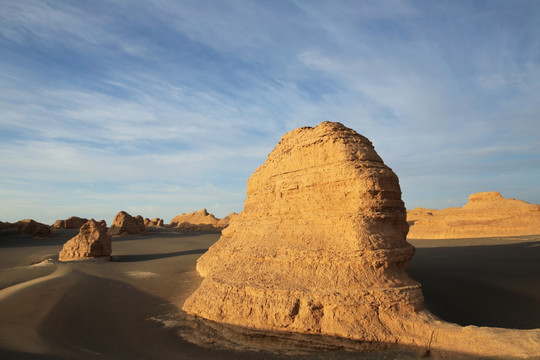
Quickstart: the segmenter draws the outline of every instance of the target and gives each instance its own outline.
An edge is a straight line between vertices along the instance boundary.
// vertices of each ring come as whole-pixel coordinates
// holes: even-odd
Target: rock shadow
[[[201,254],[205,253],[208,249],[193,249],[195,250],[190,250],[174,252],[167,253],[149,254],[125,255],[112,255],[112,261],[117,262],[141,262],[161,259],[180,256]]]
[[[409,269],[409,275],[421,283],[426,306],[433,314],[446,321],[456,323],[463,326],[471,325],[520,329],[531,329],[540,328],[540,313],[537,308],[540,303],[540,242],[530,242],[505,245],[417,248]]]

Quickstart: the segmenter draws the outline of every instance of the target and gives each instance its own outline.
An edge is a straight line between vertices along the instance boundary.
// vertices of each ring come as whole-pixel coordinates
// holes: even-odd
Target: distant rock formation
[[[144,221],[141,216],[133,217],[125,211],[120,211],[115,217],[112,225],[108,231],[109,236],[136,235],[142,234],[145,232],[146,228],[144,224]]]
[[[431,216],[436,212],[439,210],[433,209],[428,209],[420,207],[407,211],[407,221],[410,226],[414,225],[414,223],[420,219]]]
[[[170,226],[178,229],[184,231],[200,231],[221,229],[222,228],[218,225],[219,221],[214,215],[208,213],[207,209],[201,209],[201,210],[188,213],[184,213],[177,216],[170,221]]]
[[[499,192],[482,192],[471,195],[467,204],[460,208],[448,208],[441,210],[428,210],[419,208],[408,211],[407,218],[411,226],[408,237],[418,239],[474,238],[481,237],[532,235],[540,234],[540,205],[535,205],[519,200],[503,198]]]
[[[162,227],[164,226],[164,222],[163,219],[157,218],[151,219],[145,218],[144,221],[145,226],[147,227],[151,226],[152,227]]]
[[[285,135],[263,164],[249,178],[244,209],[223,232],[221,238],[197,261],[197,270],[204,278],[200,286],[184,303],[183,309],[188,313],[219,322],[261,329],[324,334],[371,342],[401,343],[474,354],[505,356],[520,356],[540,353],[540,331],[525,331],[462,327],[439,321],[423,309],[423,297],[420,285],[408,277],[406,270],[415,249],[405,240],[408,229],[405,210],[397,177],[383,162],[368,139],[338,123],[325,122],[313,128],[299,128]]]
[[[85,218],[81,218],[76,216],[72,216],[65,220],[56,220],[52,227],[54,229],[78,229],[87,222],[89,221],[89,220]]]
[[[21,220],[13,225],[18,229],[19,233],[24,234],[29,234],[36,237],[52,237],[52,231],[50,226],[42,223],[37,222],[31,219],[24,219],[26,220]]]
[[[112,251],[111,242],[111,238],[107,233],[107,227],[105,221],[96,222],[93,218],[81,226],[79,234],[74,237],[64,244],[62,249],[59,254],[59,261],[65,261],[82,260],[92,258],[110,258]]]
[[[0,231],[9,230],[14,228],[14,226],[13,224],[8,222],[4,222],[0,221]]]
[[[230,214],[223,218],[218,220],[217,227],[218,227],[223,229],[227,227],[234,218],[238,216],[238,214],[236,213],[230,213]]]

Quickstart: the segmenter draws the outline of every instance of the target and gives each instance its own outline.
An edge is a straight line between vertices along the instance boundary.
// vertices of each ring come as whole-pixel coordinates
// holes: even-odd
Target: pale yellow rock
[[[499,192],[484,192],[471,195],[467,204],[460,208],[448,208],[440,210],[430,210],[422,213],[417,208],[408,212],[407,218],[411,226],[408,237],[416,239],[474,238],[480,237],[532,235],[540,234],[540,206],[528,203],[520,200],[503,198]]]
[[[325,122],[314,128],[299,128],[285,135],[263,164],[253,174],[248,181],[244,210],[223,230],[221,238],[197,261],[197,270],[204,278],[200,286],[184,303],[183,308],[187,313],[219,322],[260,329],[322,334],[373,342],[394,342],[425,347],[431,342],[431,348],[475,354],[529,356],[540,353],[539,332],[462,327],[441,322],[423,309],[423,297],[420,284],[409,278],[406,270],[415,249],[406,240],[408,226],[397,175],[383,163],[368,139],[338,123]]]
[[[421,219],[431,216],[439,210],[433,209],[428,209],[420,207],[407,211],[407,221],[410,226],[414,225],[415,222]]]
[[[140,215],[133,217],[125,211],[120,211],[115,217],[112,225],[108,231],[109,236],[136,235],[143,234],[146,230],[145,226],[144,221]]]
[[[203,209],[189,213],[183,213],[177,216],[170,221],[170,226],[184,231],[196,231],[213,230],[219,228],[218,224],[219,220],[213,215],[208,213],[207,209]]]
[[[111,243],[111,238],[107,233],[107,227],[105,221],[96,222],[93,218],[81,226],[79,234],[74,237],[64,244],[62,249],[59,254],[59,261],[65,261],[82,260],[92,258],[110,258],[112,250]]]
[[[217,227],[218,227],[223,229],[230,225],[230,222],[239,214],[235,213],[230,213],[230,214],[223,218],[218,220]]]

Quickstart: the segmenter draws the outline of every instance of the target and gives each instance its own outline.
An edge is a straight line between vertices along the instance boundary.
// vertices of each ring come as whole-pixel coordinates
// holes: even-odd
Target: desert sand
[[[44,239],[18,234],[13,230],[0,233],[0,349],[1,359],[356,359],[419,359],[423,349],[388,346],[371,346],[355,342],[339,341],[330,337],[252,332],[191,319],[178,308],[199,285],[201,281],[195,270],[196,260],[220,237],[219,233],[180,233],[165,229],[149,229],[145,235],[113,238],[113,261],[94,260],[61,264],[55,260],[64,242],[77,235],[78,230],[56,230],[53,237]],[[528,329],[540,327],[540,263],[540,236],[529,237],[446,240],[416,240],[412,242],[418,248],[410,266],[410,276],[422,283],[428,309],[445,320],[466,324]],[[455,354],[445,354],[444,358],[473,359]],[[434,352],[432,358],[444,356]]]

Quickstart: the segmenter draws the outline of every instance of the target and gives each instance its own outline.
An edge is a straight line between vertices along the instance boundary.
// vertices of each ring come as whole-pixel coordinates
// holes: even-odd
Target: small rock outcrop
[[[146,229],[144,222],[141,216],[134,217],[124,211],[120,211],[115,217],[112,225],[108,231],[109,236],[136,235],[143,234]]]
[[[164,222],[163,219],[157,218],[151,219],[145,218],[144,221],[145,226],[148,227],[162,227],[164,226]]]
[[[81,218],[76,216],[72,216],[67,219],[63,220],[58,220],[52,225],[53,229],[78,229],[87,222],[89,221],[89,220],[85,218]]]
[[[226,228],[235,217],[239,215],[236,213],[230,213],[230,214],[223,218],[218,220],[217,227],[218,227],[222,229]]]
[[[252,175],[248,181],[244,210],[223,230],[221,238],[197,261],[197,271],[204,278],[198,289],[185,301],[183,308],[187,313],[222,323],[267,330],[323,334],[371,342],[400,343],[473,354],[505,356],[527,356],[540,353],[540,331],[526,331],[464,327],[441,322],[423,308],[423,297],[420,284],[410,278],[406,271],[415,248],[406,241],[408,226],[398,178],[383,162],[368,139],[339,123],[325,122],[317,126],[297,129],[285,135],[263,164]]]
[[[31,219],[24,219],[26,220],[21,220],[16,223],[15,224],[20,234],[29,234],[36,237],[52,237],[52,231],[50,226],[36,221]]]
[[[170,226],[178,229],[184,231],[200,231],[220,229],[218,225],[219,221],[214,215],[208,213],[207,209],[201,209],[201,210],[188,213],[184,213],[177,216],[170,221]]]
[[[74,237],[64,244],[62,249],[59,254],[59,261],[67,261],[82,260],[92,258],[102,258],[109,259],[112,253],[111,238],[107,233],[107,227],[105,221],[96,222],[93,218],[81,226],[79,234]]]
[[[482,192],[470,195],[468,203],[460,208],[449,208],[438,210],[423,211],[415,209],[408,212],[407,219],[411,226],[408,237],[418,239],[474,238],[480,237],[532,235],[540,234],[540,205],[530,204],[520,200],[504,198],[499,192]]]

